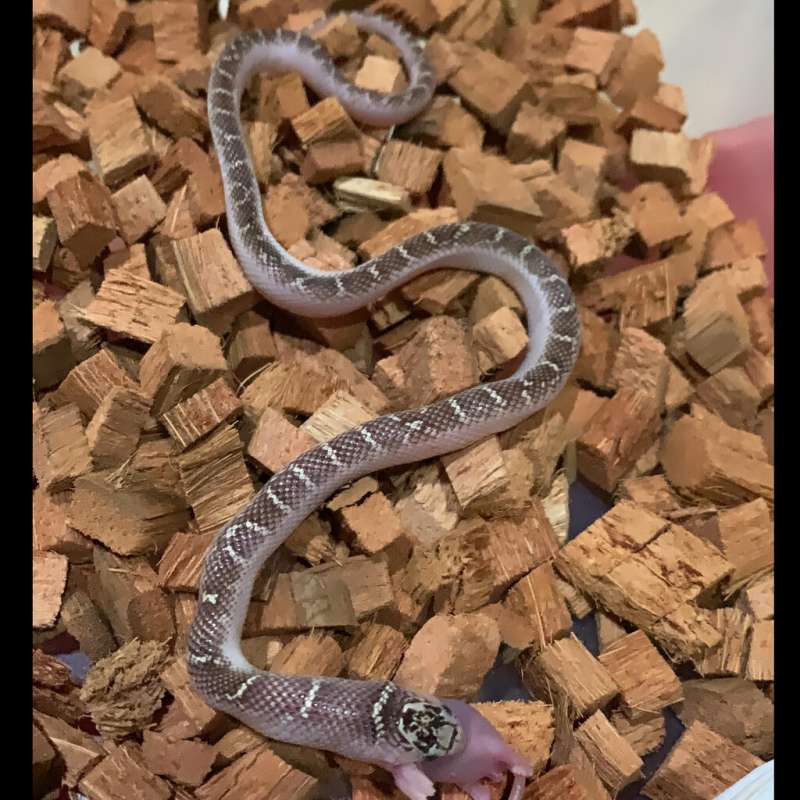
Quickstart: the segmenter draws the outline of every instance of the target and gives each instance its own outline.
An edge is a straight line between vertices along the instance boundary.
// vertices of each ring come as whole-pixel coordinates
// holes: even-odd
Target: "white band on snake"
[[[423,800],[434,792],[433,781],[455,783],[476,800],[491,796],[482,779],[500,780],[509,770],[513,775],[512,800],[519,800],[531,768],[479,713],[463,702],[424,696],[389,682],[291,676],[257,670],[243,656],[239,642],[252,587],[261,566],[305,517],[342,485],[370,472],[447,453],[514,426],[550,402],[565,384],[580,350],[579,317],[572,292],[559,271],[532,242],[502,227],[470,222],[441,226],[416,236],[347,272],[327,273],[312,269],[288,254],[269,231],[240,119],[240,97],[255,70],[298,71],[319,95],[335,95],[354,118],[373,125],[394,125],[417,115],[431,99],[436,79],[418,44],[393,22],[367,13],[351,13],[357,27],[383,35],[399,49],[409,75],[409,89],[391,96],[358,89],[344,79],[323,47],[310,36],[282,30],[244,33],[228,44],[212,71],[208,91],[209,122],[224,181],[228,228],[235,252],[251,284],[277,305],[306,316],[336,316],[364,306],[420,273],[439,267],[460,267],[497,275],[515,289],[525,306],[530,336],[526,357],[514,376],[475,387],[425,407],[382,416],[309,451],[270,478],[251,503],[220,531],[207,554],[198,597],[198,610],[189,635],[187,662],[194,686],[211,706],[229,713],[269,738],[322,749],[386,768],[409,800]]]

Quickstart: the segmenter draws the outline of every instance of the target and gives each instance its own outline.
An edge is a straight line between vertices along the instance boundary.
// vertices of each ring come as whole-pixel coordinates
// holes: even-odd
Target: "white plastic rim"
[[[757,768],[715,798],[715,800],[774,800],[774,761],[770,760]]]
[[[662,82],[678,84],[683,89],[689,113],[683,132],[692,137],[737,125],[774,113],[774,0],[637,0],[639,24],[626,29],[626,33],[634,33],[643,26],[653,31],[660,40],[665,66],[661,74]]]

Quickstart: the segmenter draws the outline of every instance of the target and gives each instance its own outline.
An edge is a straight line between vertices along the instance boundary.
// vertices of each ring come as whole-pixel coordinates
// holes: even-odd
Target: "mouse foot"
[[[434,795],[435,788],[433,782],[414,764],[407,764],[388,768],[393,776],[396,786],[411,800],[427,800]]]

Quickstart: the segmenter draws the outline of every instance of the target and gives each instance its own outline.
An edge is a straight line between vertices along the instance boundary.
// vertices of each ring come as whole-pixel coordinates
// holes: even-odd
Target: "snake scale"
[[[382,35],[399,49],[410,79],[406,91],[386,95],[357,88],[344,78],[325,49],[311,36],[327,19],[300,33],[284,30],[244,32],[227,44],[212,71],[208,89],[209,122],[223,177],[229,234],[241,266],[253,286],[278,306],[306,316],[334,316],[365,306],[416,275],[438,267],[460,267],[497,275],[515,289],[525,306],[530,335],[527,356],[513,376],[474,387],[425,407],[381,416],[317,446],[272,476],[245,509],[218,533],[205,558],[196,615],[189,633],[187,663],[194,687],[211,706],[232,715],[269,738],[322,749],[381,766],[391,773],[398,788],[413,800],[429,798],[437,781],[455,782],[475,800],[486,800],[490,792],[481,779],[500,780],[509,770],[513,776],[512,798],[519,798],[532,767],[505,742],[483,716],[463,702],[422,695],[387,681],[365,681],[285,675],[257,670],[242,656],[240,637],[253,583],[262,565],[304,518],[342,485],[371,472],[447,453],[514,426],[548,403],[564,385],[574,365],[580,346],[579,318],[572,291],[559,271],[532,242],[502,227],[472,222],[444,225],[422,233],[347,272],[328,273],[310,268],[288,254],[269,231],[240,118],[240,100],[250,77],[258,70],[298,71],[319,96],[335,95],[354,118],[372,125],[392,125],[411,119],[428,105],[437,82],[419,44],[396,23],[368,12],[349,14],[360,29]]]

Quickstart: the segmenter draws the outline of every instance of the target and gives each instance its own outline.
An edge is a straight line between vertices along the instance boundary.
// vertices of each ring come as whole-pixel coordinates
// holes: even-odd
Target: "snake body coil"
[[[383,35],[399,48],[409,75],[409,89],[386,96],[354,87],[343,78],[322,46],[309,35],[280,30],[244,33],[228,44],[213,70],[208,89],[209,121],[223,176],[229,233],[238,258],[251,284],[277,305],[306,316],[334,316],[360,308],[416,275],[442,266],[472,269],[500,276],[517,291],[526,309],[531,338],[525,360],[513,377],[477,386],[425,407],[383,416],[351,430],[307,452],[272,477],[251,502],[218,535],[207,554],[188,646],[187,663],[195,688],[214,707],[229,713],[270,738],[328,750],[385,767],[411,800],[422,800],[433,791],[433,780],[456,782],[476,800],[489,797],[481,778],[499,779],[508,770],[515,774],[512,797],[519,797],[531,767],[505,743],[483,717],[464,703],[424,696],[385,682],[290,676],[257,670],[242,656],[240,637],[253,583],[262,564],[308,514],[342,485],[368,473],[450,452],[517,424],[548,403],[560,391],[571,371],[579,350],[579,322],[575,301],[566,280],[534,244],[503,227],[467,222],[434,228],[347,272],[326,273],[308,267],[282,249],[265,224],[261,198],[240,122],[240,100],[248,79],[256,70],[297,70],[319,95],[336,95],[353,117],[371,124],[389,125],[409,120],[429,103],[436,80],[419,47],[397,24],[369,13],[350,14],[358,27]]]

